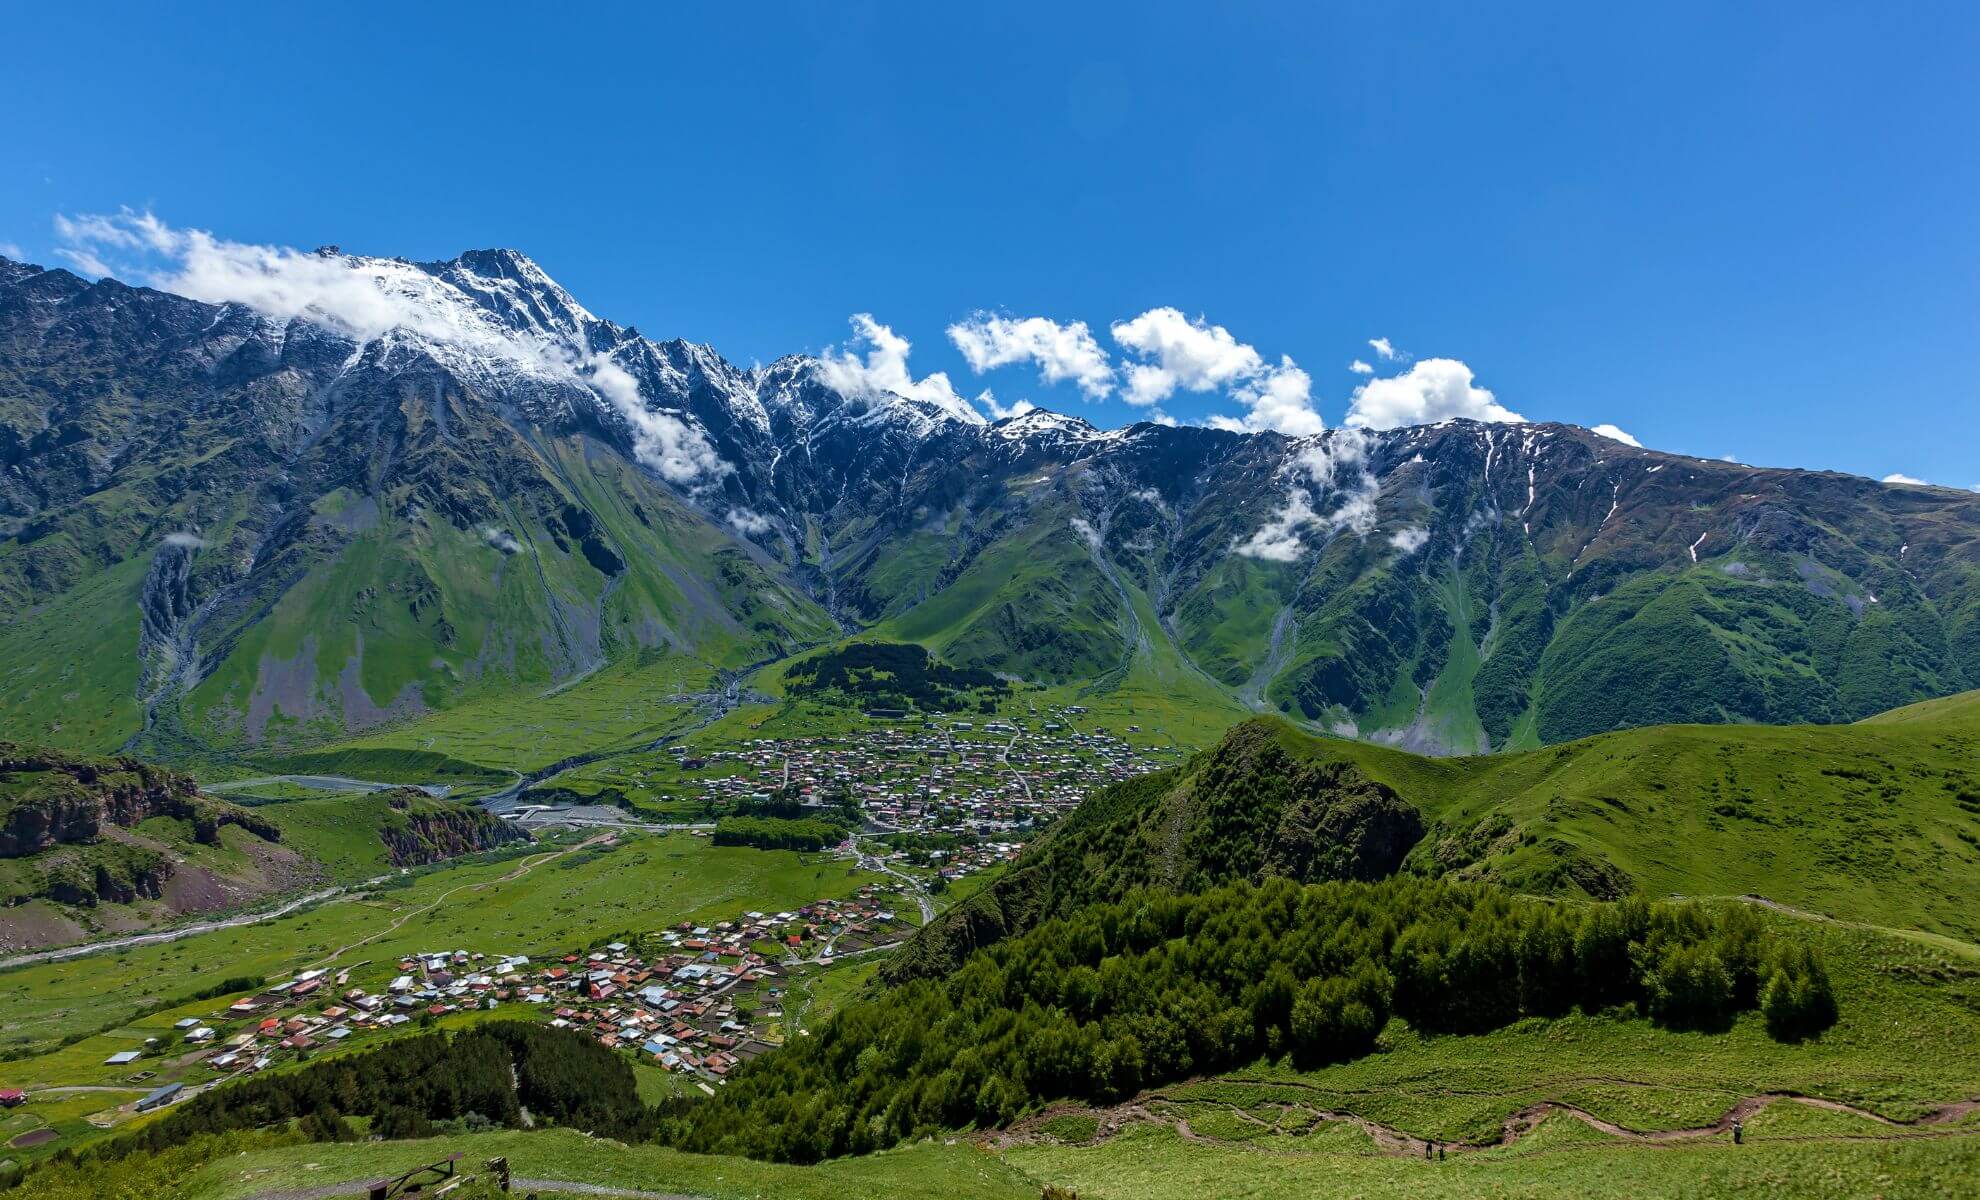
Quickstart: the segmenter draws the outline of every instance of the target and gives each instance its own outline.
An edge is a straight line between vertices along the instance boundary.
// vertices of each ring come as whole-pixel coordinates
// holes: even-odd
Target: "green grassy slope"
[[[1840,918],[1974,937],[1980,922],[1963,899],[1980,875],[1980,693],[1966,693],[1906,719],[1841,726],[1664,726],[1604,735],[1541,750],[1486,758],[1435,760],[1282,730],[1282,741],[1296,757],[1349,760],[1426,813],[1432,828],[1411,862],[1417,868],[1494,878],[1520,889],[1598,892],[1610,866],[1646,894],[1718,895],[1752,893]]]
[[[897,977],[944,972],[968,952],[1057,913],[1146,884],[1204,886],[1225,878],[1315,877],[1316,863],[1391,861],[1382,848],[1402,838],[1404,871],[1494,880],[1520,891],[1575,896],[1753,894],[1832,917],[1972,939],[1980,928],[1967,900],[1980,870],[1980,692],[1932,706],[1922,719],[1835,727],[1671,726],[1621,732],[1528,752],[1457,759],[1430,758],[1364,742],[1309,735],[1271,717],[1247,722],[1183,767],[1104,789],[1044,836],[991,888],[936,920],[888,968]],[[1420,815],[1422,826],[1407,829],[1383,818],[1393,800]],[[1321,849],[1302,856],[1286,848],[1308,842]]]

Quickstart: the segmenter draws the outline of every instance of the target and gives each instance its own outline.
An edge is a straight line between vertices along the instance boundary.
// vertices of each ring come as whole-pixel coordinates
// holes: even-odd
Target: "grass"
[[[181,1200],[242,1200],[270,1190],[372,1179],[398,1163],[410,1167],[460,1152],[472,1169],[494,1156],[508,1156],[514,1176],[704,1196],[714,1200],[751,1200],[768,1195],[791,1200],[843,1200],[851,1196],[911,1200],[1035,1200],[1039,1189],[1023,1173],[973,1145],[925,1145],[807,1168],[691,1155],[654,1146],[629,1146],[554,1130],[541,1132],[498,1132],[375,1145],[308,1145],[266,1150],[217,1160],[189,1179]]]
[[[257,814],[276,823],[283,833],[282,843],[323,864],[332,882],[345,885],[375,878],[392,870],[387,847],[379,835],[390,806],[386,797],[377,793],[312,793],[309,798],[269,802],[256,807]]]
[[[139,599],[148,566],[146,559],[132,559],[95,576],[33,612],[13,615],[0,622],[0,713],[5,713],[5,735],[65,749],[103,751],[114,748],[139,727],[138,684]]]
[[[674,656],[643,657],[613,664],[568,687],[531,694],[491,695],[386,730],[345,741],[333,749],[353,754],[409,750],[434,752],[499,772],[536,770],[577,753],[632,746],[653,740],[685,723],[693,713],[691,706],[668,699],[672,696],[708,688],[715,675],[699,662]],[[443,777],[428,775],[416,782],[447,782]]]
[[[1309,737],[1282,725],[1280,739],[1296,756],[1350,759],[1420,809],[1435,827],[1418,854],[1433,855],[1444,868],[1495,877],[1521,890],[1556,891],[1563,881],[1548,874],[1576,856],[1604,860],[1622,869],[1645,894],[1707,896],[1752,893],[1836,918],[1929,931],[1968,941],[1980,935],[1980,916],[1969,903],[1970,883],[1980,872],[1980,691],[1938,702],[1913,718],[1844,726],[1666,726],[1606,734],[1535,751],[1462,759],[1431,759],[1364,743]]]
[[[1729,1140],[1671,1146],[1628,1146],[1590,1142],[1572,1122],[1555,1118],[1518,1149],[1430,1162],[1320,1146],[1296,1149],[1249,1142],[1218,1145],[1185,1142],[1173,1128],[1141,1125],[1094,1148],[1039,1144],[1008,1149],[1002,1158],[1036,1179],[1074,1190],[1084,1200],[1195,1200],[1207,1196],[1242,1196],[1252,1200],[1323,1200],[1330,1197],[1501,1197],[1525,1200],[1582,1200],[1587,1196],[1674,1197],[1702,1200],[1758,1195],[1826,1200],[1839,1196],[1947,1197],[1965,1194],[1980,1163],[1980,1142],[1970,1138],[1880,1143],[1843,1142],[1731,1145]]]
[[[1769,1038],[1756,1014],[1743,1014],[1727,1032],[1679,1032],[1632,1017],[1575,1015],[1552,1021],[1530,1020],[1483,1035],[1424,1037],[1397,1020],[1384,1033],[1379,1053],[1312,1073],[1271,1065],[1165,1090],[1174,1099],[1249,1104],[1284,1101],[1349,1112],[1416,1136],[1449,1141],[1494,1142],[1504,1117],[1534,1102],[1549,1100],[1575,1105],[1626,1128],[1645,1130],[1696,1127],[1713,1123],[1743,1097],[1785,1091],[1849,1103],[1895,1120],[1913,1119],[1944,1103],[1980,1096],[1980,948],[1951,953],[1893,934],[1775,916],[1770,920],[1787,935],[1811,939],[1827,961],[1842,1013],[1838,1025],[1810,1042],[1788,1045]]]

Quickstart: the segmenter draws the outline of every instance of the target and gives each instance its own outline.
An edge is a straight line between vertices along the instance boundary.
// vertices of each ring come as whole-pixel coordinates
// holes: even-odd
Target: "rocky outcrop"
[[[63,857],[46,866],[40,889],[41,896],[65,905],[90,908],[100,903],[130,904],[142,899],[159,900],[173,872],[173,865],[162,853],[137,847],[118,846],[84,858]]]
[[[97,841],[106,824],[128,828],[152,817],[168,816],[191,821],[197,842],[216,845],[221,825],[238,825],[266,841],[280,841],[279,828],[249,811],[202,795],[191,777],[128,757],[87,758],[0,742],[0,858],[20,858],[65,845]]]
[[[389,813],[380,833],[394,865],[402,867],[426,864],[494,849],[502,845],[533,840],[527,832],[477,806],[435,800],[414,788],[388,792]]]

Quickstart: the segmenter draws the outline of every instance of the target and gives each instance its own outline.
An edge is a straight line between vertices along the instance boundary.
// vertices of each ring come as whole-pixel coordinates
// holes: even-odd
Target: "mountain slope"
[[[1848,727],[1662,726],[1601,735],[1554,747],[1485,757],[1431,758],[1344,739],[1315,737],[1271,718],[1248,721],[1184,765],[1112,786],[1087,800],[1035,842],[1006,874],[932,923],[882,968],[892,981],[942,975],[979,947],[1146,885],[1198,890],[1230,880],[1376,878],[1395,872],[1492,881],[1522,892],[1587,897],[1756,895],[1833,917],[1975,939],[1980,925],[1966,902],[1980,869],[1980,691]]]
[[[1182,698],[1212,723],[1247,709],[1433,754],[1527,747],[1656,722],[1841,722],[1980,684],[1980,496],[1823,473],[1753,468],[1639,450],[1570,426],[1452,423],[1389,431],[1340,430],[1307,440],[1145,424],[1111,432],[1044,411],[990,424],[964,407],[854,387],[830,361],[796,356],[744,371],[704,346],[651,340],[589,312],[523,255],[494,249],[427,264],[326,251],[313,261],[377,301],[356,315],[215,304],[0,260],[0,705],[8,731],[49,744],[185,755],[317,745],[468,705],[528,701],[609,666],[667,663],[666,677],[719,677],[864,628],[1025,680]]]

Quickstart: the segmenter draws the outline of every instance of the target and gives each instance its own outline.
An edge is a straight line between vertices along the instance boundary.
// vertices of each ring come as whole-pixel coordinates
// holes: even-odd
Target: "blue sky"
[[[913,343],[910,370],[1118,425],[1157,409],[1181,420],[1258,418],[1252,404],[1296,362],[1311,410],[1338,426],[1369,378],[1408,392],[1422,360],[1464,364],[1462,392],[1531,418],[1615,424],[1656,449],[1980,485],[1980,72],[1980,12],[1969,5],[1518,6],[1298,6],[868,5],[844,3],[673,11],[423,5],[307,17],[267,7],[16,5],[0,87],[0,243],[57,263],[56,216],[134,209],[236,241],[432,259],[495,244],[526,251],[593,310],[656,335],[707,341],[738,363],[846,344],[861,312]],[[978,374],[945,331],[977,312],[1085,323],[1113,383],[1044,382],[1030,358]],[[1171,369],[1159,403],[1130,405],[1127,366],[1171,368],[1150,322],[1136,350],[1112,326],[1169,307],[1202,342],[1214,325],[1256,357],[1221,374]]]

